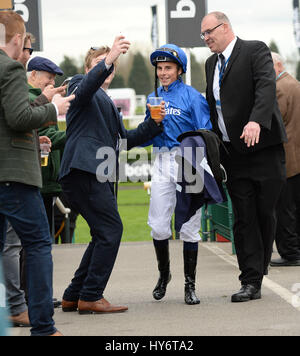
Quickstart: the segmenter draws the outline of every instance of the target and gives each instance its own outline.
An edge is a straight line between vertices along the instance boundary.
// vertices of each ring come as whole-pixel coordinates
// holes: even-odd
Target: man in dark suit
[[[32,326],[31,334],[36,336],[61,335],[56,329],[53,321],[52,282],[52,270],[51,239],[48,222],[39,190],[42,186],[42,180],[35,129],[57,122],[57,115],[66,113],[70,104],[69,101],[75,97],[63,98],[59,96],[54,98],[52,103],[33,108],[29,105],[26,75],[22,64],[16,61],[23,51],[26,29],[22,17],[13,11],[0,12],[0,65],[0,254],[3,250],[8,220],[18,235],[26,252],[29,318]]]
[[[282,119],[276,99],[276,89],[275,74],[271,55],[269,49],[262,41],[244,41],[236,37],[233,31],[229,20],[225,14],[218,12],[213,12],[204,17],[201,27],[201,36],[214,54],[206,61],[207,98],[211,111],[211,117],[214,129],[224,141],[228,153],[222,152],[222,160],[228,174],[227,186],[232,200],[235,219],[234,234],[238,260],[241,272],[240,279],[242,286],[241,290],[232,296],[232,302],[242,302],[261,298],[261,286],[263,278],[267,273],[272,251],[276,227],[276,218],[275,209],[286,174],[283,142],[287,139]]]
[[[119,306],[111,305],[103,296],[104,291],[115,263],[122,235],[123,227],[118,211],[113,184],[116,180],[117,162],[120,139],[126,140],[128,149],[146,142],[162,132],[161,119],[156,122],[150,119],[141,124],[134,130],[126,131],[117,109],[105,91],[108,87],[113,77],[115,68],[114,63],[122,53],[126,53],[130,44],[123,36],[118,36],[115,41],[111,50],[107,47],[91,48],[86,57],[86,75],[75,76],[70,83],[69,92],[76,90],[76,97],[67,116],[67,139],[61,166],[60,181],[72,209],[82,215],[90,227],[92,239],[84,255],[79,268],[76,272],[71,284],[64,293],[62,306],[64,311],[74,311],[78,309],[80,314],[125,312],[128,308],[125,306]]]

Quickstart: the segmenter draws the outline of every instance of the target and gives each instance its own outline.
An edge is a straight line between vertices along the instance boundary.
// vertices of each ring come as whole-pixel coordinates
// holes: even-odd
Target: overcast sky
[[[64,54],[78,59],[80,55],[84,55],[91,46],[99,46],[103,44],[111,45],[115,36],[122,31],[135,47],[143,49],[145,55],[149,55],[152,48],[150,35],[152,22],[151,5],[157,4],[159,10],[160,44],[165,44],[165,0],[51,0],[41,0],[42,6],[44,52],[38,54],[49,58],[59,63],[63,58]],[[235,32],[241,39],[259,39],[265,41],[268,45],[273,38],[279,47],[281,54],[285,57],[298,54],[293,33],[293,11],[292,0],[208,0],[208,11],[220,10],[226,13],[231,20]],[[207,48],[193,50],[197,56],[204,58],[208,57],[210,52]],[[200,23],[198,28],[194,30],[200,33]]]

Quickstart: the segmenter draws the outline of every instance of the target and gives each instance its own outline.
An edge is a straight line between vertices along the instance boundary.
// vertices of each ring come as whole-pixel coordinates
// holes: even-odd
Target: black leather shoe
[[[167,286],[171,280],[172,277],[170,272],[169,271],[166,275],[162,274],[161,274],[157,284],[154,290],[153,291],[153,297],[155,300],[159,300],[163,299],[166,293],[167,287]]]
[[[158,282],[153,291],[153,298],[156,300],[161,300],[165,296],[167,288],[167,286],[171,280],[172,277],[170,271],[169,245],[170,244],[166,243],[160,246],[155,243],[154,244],[155,250],[158,263],[158,269],[160,273],[159,279]]]
[[[235,293],[237,294],[232,295],[231,301],[234,303],[243,302],[248,302],[246,301],[261,299],[261,291],[260,287],[259,289],[252,285],[248,284],[247,285],[243,285],[239,292]]]
[[[197,296],[195,292],[195,283],[191,283],[191,284],[186,283],[185,288],[185,303],[188,305],[196,305],[200,304],[200,300]]]
[[[296,266],[300,266],[300,260],[287,260],[283,258],[278,258],[280,259],[275,259],[271,260],[270,265],[270,266],[275,267],[281,267]]]
[[[195,250],[184,250],[183,253],[184,259],[184,263],[185,285],[185,303],[188,305],[195,305],[200,304],[200,301],[195,292],[195,288],[196,272],[198,254],[198,250],[194,251]]]

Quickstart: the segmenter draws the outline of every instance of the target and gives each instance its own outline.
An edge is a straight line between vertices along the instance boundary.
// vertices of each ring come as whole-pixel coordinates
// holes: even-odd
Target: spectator
[[[8,224],[5,243],[3,251],[3,263],[4,277],[6,284],[7,300],[10,310],[10,320],[13,326],[22,326],[29,327],[30,323],[28,313],[27,303],[28,297],[26,281],[25,264],[25,253],[22,247],[20,239],[13,228],[11,226],[9,222]],[[26,68],[28,60],[29,60],[32,53],[32,41],[34,40],[32,35],[27,33],[25,39],[25,44],[22,52],[18,59],[19,62]],[[43,94],[39,93],[40,95],[33,99],[31,106],[37,106],[49,103],[50,100]],[[51,140],[47,137],[41,136],[37,142],[37,147],[41,143],[47,142],[51,144]],[[55,301],[53,306],[57,306],[57,302]],[[46,95],[50,94],[46,90]],[[54,91],[55,93],[59,91]]]
[[[28,314],[28,310],[24,291],[21,287],[20,274],[21,276],[20,269],[22,264],[20,262],[20,256],[23,252],[21,242],[17,234],[8,222],[6,238],[2,255],[3,259],[3,271],[6,289],[6,295],[7,301],[10,311],[10,321],[13,326],[21,326],[30,327],[30,323]],[[24,47],[21,54],[17,60],[26,68],[27,63],[33,51],[31,47],[33,39],[32,35],[27,33],[24,42]]]
[[[128,51],[130,44],[123,36],[119,36],[115,40],[111,50],[107,47],[91,48],[86,57],[86,75],[76,75],[69,84],[69,92],[76,91],[76,97],[67,116],[67,140],[61,166],[60,181],[71,208],[81,214],[87,222],[90,228],[92,240],[87,249],[70,285],[65,291],[62,305],[64,311],[74,311],[78,309],[80,314],[123,312],[127,310],[126,306],[113,306],[104,298],[103,294],[113,268],[117,255],[122,235],[123,227],[118,211],[113,182],[116,176],[112,173],[117,171],[117,159],[119,148],[120,138],[127,139],[128,149],[143,143],[163,131],[153,120],[140,124],[136,130],[126,131],[117,109],[104,90],[108,87],[113,78],[115,68],[114,63],[121,54]],[[110,153],[109,168],[101,170],[107,148]],[[98,159],[103,154],[103,158]]]
[[[280,55],[273,52],[272,55],[276,77],[277,97],[279,106],[287,132],[288,141],[285,145],[287,176],[284,188],[281,193],[277,208],[277,220],[276,243],[280,258],[271,260],[271,266],[300,266],[300,170],[300,149],[299,145],[300,129],[300,123],[299,119],[300,115],[300,83],[286,71],[284,61]]]
[[[0,12],[0,23],[5,29],[5,44],[0,45],[0,94],[0,148],[1,152],[0,161],[0,251],[2,251],[6,233],[7,221],[8,220],[20,238],[26,253],[28,271],[27,275],[29,296],[29,314],[32,335],[61,335],[55,328],[53,318],[52,287],[52,277],[53,269],[51,251],[51,238],[45,210],[40,208],[42,200],[39,190],[42,184],[39,162],[34,129],[57,121],[57,115],[66,113],[74,96],[66,99],[59,96],[55,97],[53,103],[36,108],[31,108],[28,101],[28,90],[24,67],[16,61],[23,51],[26,31],[22,17],[13,11]]]
[[[34,50],[33,51],[32,45],[35,41],[35,39],[33,35],[29,33],[27,33],[25,38],[23,50],[21,54],[18,59],[18,60],[24,67],[26,69],[27,64]]]
[[[54,238],[55,231],[54,228],[54,206],[56,198],[62,191],[60,184],[57,181],[59,173],[61,158],[66,140],[66,135],[65,131],[60,131],[58,125],[56,124],[38,129],[39,136],[45,136],[49,137],[52,143],[51,151],[48,158],[48,165],[42,168],[43,186],[41,190],[51,232]],[[54,89],[56,75],[63,75],[63,71],[54,63],[50,60],[42,57],[34,57],[29,63],[28,70],[29,97],[31,102],[34,102],[48,86],[52,86]],[[59,88],[62,95],[64,93],[65,88]]]

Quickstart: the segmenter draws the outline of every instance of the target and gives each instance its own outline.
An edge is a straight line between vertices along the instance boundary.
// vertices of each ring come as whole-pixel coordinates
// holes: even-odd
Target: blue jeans
[[[6,225],[8,220],[20,238],[23,247],[26,253],[26,268],[28,295],[28,308],[30,321],[32,326],[31,333],[34,336],[39,336],[50,335],[56,332],[54,325],[53,316],[54,312],[52,299],[53,293],[52,284],[53,270],[52,253],[52,239],[50,234],[48,222],[43,202],[38,188],[31,186],[18,183],[0,183],[0,251],[2,251],[6,235]]]

